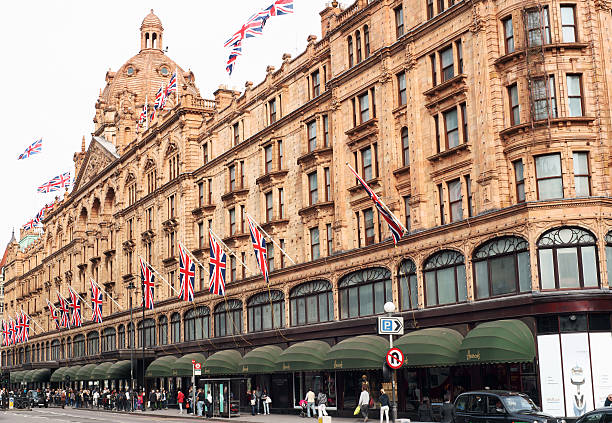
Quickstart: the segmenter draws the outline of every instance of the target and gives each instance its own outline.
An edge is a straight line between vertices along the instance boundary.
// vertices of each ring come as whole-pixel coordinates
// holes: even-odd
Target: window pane
[[[579,288],[578,258],[577,255],[577,248],[559,248],[557,251],[557,261],[559,276],[559,288]]]
[[[579,197],[585,197],[590,195],[590,190],[589,181],[588,177],[575,177],[575,188],[576,196]]]
[[[374,313],[372,293],[372,285],[366,285],[360,286],[359,291],[360,315],[369,315]]]
[[[488,269],[487,260],[481,261],[475,263],[476,290],[476,295],[478,299],[487,298],[489,297]]]
[[[491,259],[490,261],[492,280],[492,294],[493,296],[508,294],[516,291],[516,278],[517,278],[515,266],[514,256],[505,256]]]
[[[457,287],[458,295],[457,302],[463,302],[467,300],[467,283],[465,269],[465,265],[462,264],[456,268],[457,278]]]
[[[561,166],[560,155],[556,154],[549,155],[536,157],[536,167],[537,177],[540,178],[557,176],[561,176]]]
[[[555,281],[553,259],[553,253],[551,249],[545,249],[539,251],[540,270],[541,284],[541,289],[555,289]]]
[[[454,268],[450,267],[452,268],[442,269],[437,271],[438,285],[438,290],[439,304],[447,304],[456,302],[455,283],[455,275]]]
[[[527,292],[531,291],[531,282],[530,263],[529,252],[527,251],[518,254],[518,260],[519,282],[519,286],[520,292]]]
[[[460,180],[454,180],[456,181],[449,182],[448,185],[449,194],[450,200],[451,202],[460,201],[461,199],[461,185]]]
[[[582,267],[583,275],[584,287],[598,287],[597,264],[595,249],[595,246],[588,246],[586,247],[581,247],[582,261]]]
[[[327,307],[328,306],[327,301],[328,303],[328,294],[320,294],[317,297],[318,303],[318,307],[319,321],[321,322],[329,321]]]
[[[340,315],[341,313],[340,319],[344,319],[348,317],[349,304],[348,306],[348,290],[343,290],[341,291],[340,292]]]
[[[307,323],[314,323],[318,321],[317,304],[317,296],[315,295],[311,295],[307,297]]]
[[[349,317],[355,317],[359,315],[359,306],[358,302],[359,298],[358,295],[359,295],[357,287],[353,287],[348,290],[349,294]],[[371,297],[371,292],[370,295]]]
[[[543,200],[552,199],[563,198],[563,191],[561,178],[556,178],[552,179],[549,179],[538,181],[538,187],[539,199]]]
[[[416,309],[418,305],[418,289],[417,276],[413,274],[410,278],[410,285],[411,293],[410,291],[411,300],[411,304],[412,308]]]
[[[367,181],[371,180],[373,176],[372,167],[372,152],[371,148],[368,148],[362,151],[363,172],[364,172],[364,179]]]
[[[426,294],[426,305],[429,306],[436,305],[436,294],[435,275],[435,271],[425,272]]]
[[[383,312],[383,307],[385,303],[385,287],[384,282],[376,282],[374,285],[374,309],[375,313]]]
[[[606,253],[606,261],[607,265],[608,281],[612,280],[612,248],[611,246],[607,246],[605,247]],[[609,286],[611,285],[609,282]]]
[[[272,328],[272,316],[271,307],[269,303],[266,303],[262,308],[262,321],[263,319],[262,328],[264,330],[268,330]]]
[[[563,27],[562,31],[563,41],[567,43],[576,41],[575,36],[575,32],[574,27]]]

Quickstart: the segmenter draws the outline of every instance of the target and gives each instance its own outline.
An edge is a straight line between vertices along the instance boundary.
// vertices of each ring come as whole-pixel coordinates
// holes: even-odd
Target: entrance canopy
[[[25,370],[21,375],[21,381],[26,382],[26,383],[31,382],[31,377],[32,373],[36,370]]]
[[[344,340],[332,347],[325,357],[324,365],[324,369],[342,370],[353,369],[378,369],[382,368],[389,345],[388,340],[379,336],[371,335],[362,335]]]
[[[113,364],[112,362],[106,362],[99,364],[92,370],[90,376],[92,381],[93,380],[104,380],[106,379],[106,375],[108,370]]]
[[[404,363],[404,367],[433,367],[452,366],[456,364],[463,337],[460,333],[452,329],[442,328],[427,328],[408,333],[394,342],[394,346],[400,349],[404,354],[405,359]]]
[[[51,370],[47,368],[42,368],[44,369],[40,369],[34,370],[30,376],[31,382],[48,382],[50,379],[51,374]]]
[[[236,350],[225,350],[223,351],[219,351],[210,356],[205,362],[203,368],[203,374],[210,375],[228,375],[241,373],[241,369],[238,367],[242,358],[241,354]]]
[[[524,322],[517,320],[500,320],[481,324],[467,334],[462,343],[459,353],[458,364],[506,363],[515,362],[532,362],[535,357],[535,344],[533,334]]]
[[[83,366],[71,366],[64,372],[63,377],[64,381],[68,376],[70,381],[72,381],[76,380],[76,376],[78,372],[81,368]]]
[[[187,377],[191,377],[193,373],[193,368],[192,359],[199,363],[203,364],[206,359],[204,355],[200,353],[191,353],[184,356],[177,360],[172,363],[172,376]]]
[[[131,364],[130,360],[124,360],[115,363],[108,368],[105,379],[111,380],[118,379],[129,379],[131,370]]]
[[[280,353],[276,362],[276,371],[282,372],[305,371],[318,371],[324,369],[324,361],[326,354],[330,351],[330,346],[326,342],[315,340],[311,340],[302,342],[292,345]]]
[[[23,380],[23,376],[25,372],[26,371],[16,371],[10,373],[10,382],[13,383],[19,383]]]
[[[76,374],[74,380],[79,381],[89,381],[91,376],[91,372],[97,367],[97,364],[87,364],[80,368],[78,372]]]
[[[66,367],[61,367],[57,369],[56,369],[51,376],[50,379],[51,382],[59,382],[64,381],[64,374],[68,368]]]
[[[152,362],[146,369],[145,376],[150,378],[161,377],[172,377],[172,365],[178,358],[174,356],[165,356],[157,359]]]
[[[246,374],[267,373],[273,373],[276,369],[276,362],[282,351],[281,347],[269,345],[270,346],[263,346],[255,349],[247,353],[240,362],[239,366],[242,372]]]

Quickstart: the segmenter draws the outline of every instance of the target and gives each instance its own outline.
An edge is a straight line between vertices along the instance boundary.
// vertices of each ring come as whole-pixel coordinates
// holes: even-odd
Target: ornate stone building
[[[242,354],[265,344],[286,348],[300,341],[323,340],[332,346],[351,336],[376,333],[376,318],[386,301],[394,301],[412,329],[446,326],[466,336],[478,323],[498,319],[520,319],[535,336],[563,332],[564,319],[586,323],[575,331],[610,331],[611,300],[608,269],[612,262],[612,229],[610,201],[610,110],[612,49],[604,28],[612,27],[610,3],[599,0],[576,2],[358,0],[343,11],[335,2],[321,12],[321,41],[310,35],[306,50],[295,59],[286,53],[279,70],[269,65],[266,78],[258,85],[248,82],[242,93],[219,87],[211,101],[201,97],[192,72],[183,70],[163,53],[161,21],[151,12],[141,24],[141,51],[115,72],[106,73],[106,86],[95,106],[95,129],[88,148],[75,154],[76,184],[45,222],[45,235],[23,252],[12,249],[6,261],[5,304],[9,314],[19,305],[46,328],[26,345],[2,349],[2,365],[13,370],[43,368],[129,358],[129,283],[135,284],[134,298],[140,295],[138,256],[143,257],[177,289],[177,242],[183,243],[206,266],[211,228],[237,255],[228,257],[226,299],[207,293],[208,274],[198,267],[195,304],[182,303],[158,276],[154,310],[134,318],[146,364],[161,356],[235,349]],[[121,304],[104,303],[104,324],[54,331],[44,299],[56,299],[56,290],[67,296],[69,284],[86,299],[91,276]],[[450,386],[476,387],[484,385],[531,390],[540,402],[537,358],[524,366],[495,368],[494,372],[454,369]],[[178,69],[180,103],[174,97],[146,132],[135,134],[135,123],[146,98],[152,103],[155,92]],[[396,246],[368,197],[347,168],[353,165],[410,231]],[[251,249],[246,214],[253,216],[279,245],[269,245],[270,286],[261,278]],[[339,409],[352,406],[351,377],[338,375],[333,397]],[[404,374],[400,409],[409,410],[413,374]],[[295,376],[289,390],[297,399],[305,382]]]

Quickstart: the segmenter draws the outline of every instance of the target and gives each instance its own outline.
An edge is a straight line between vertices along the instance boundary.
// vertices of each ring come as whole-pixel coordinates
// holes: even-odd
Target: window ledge
[[[448,156],[455,154],[461,151],[469,149],[468,148],[468,144],[462,143],[464,144],[460,144],[457,146],[452,148],[441,152],[426,158],[430,161],[436,161]]]
[[[153,239],[155,236],[155,232],[152,230],[150,229],[143,232],[142,231],[141,237],[143,241],[147,241]]]
[[[560,126],[571,126],[572,124],[585,125],[593,123],[596,118],[592,116],[581,116],[579,117],[563,117],[550,119],[550,123]],[[527,130],[531,127],[531,122],[526,122],[506,128],[499,133],[501,138],[504,139]],[[548,125],[548,119],[543,119],[534,122],[534,127],[543,127]]]
[[[371,135],[374,135],[378,133],[378,118],[373,118],[365,122],[346,131],[345,130],[345,135],[347,135],[347,144],[351,146],[362,140],[367,138]]]
[[[223,238],[222,241],[227,244],[234,244],[239,241],[247,238],[250,237],[250,232],[243,232],[241,233],[236,233],[227,237]]]
[[[288,170],[275,170],[277,171],[272,171],[265,174],[256,179],[256,184],[259,185],[267,185],[273,183],[279,179],[284,177],[288,174]],[[299,164],[299,160],[298,158],[298,162]]]
[[[104,255],[108,257],[110,257],[114,255],[116,251],[115,250],[114,248],[111,248],[104,251],[103,252]]]
[[[375,188],[380,186],[380,177],[376,177],[371,179],[365,182],[372,188]],[[359,190],[364,189],[362,185],[359,183],[356,185],[352,186],[348,188],[348,191],[352,194],[356,194]]]
[[[289,220],[287,219],[275,219],[277,220],[268,221],[270,222],[261,223],[262,228],[267,231],[273,231],[280,228],[284,227],[288,224]]]
[[[303,217],[311,214],[316,212],[317,213],[321,210],[329,208],[333,208],[334,202],[332,201],[329,201],[325,202],[320,202],[301,209],[298,212],[299,215]]]
[[[410,173],[410,165],[406,165],[393,171],[394,176],[399,177],[407,173]]]
[[[162,263],[167,266],[170,265],[174,264],[178,261],[177,260],[176,256],[172,256],[162,259]]]
[[[209,212],[214,210],[216,207],[216,205],[212,203],[206,203],[208,204],[203,204],[200,206],[196,208],[191,211],[192,215],[197,216],[201,215],[205,212]]]
[[[126,274],[125,273],[122,277],[123,281],[126,282],[130,281],[134,279],[134,275],[130,273]]]
[[[559,51],[568,50],[583,50],[588,47],[588,43],[576,42],[572,43],[552,43],[544,45],[544,50],[561,50]],[[498,67],[511,61],[515,59],[520,58],[525,54],[527,48],[523,48],[510,53],[506,54],[502,56],[495,60],[494,65]],[[530,49],[539,49],[541,46],[534,46]]]
[[[301,156],[297,158],[297,163],[301,165],[308,163],[312,161],[315,161],[320,158],[324,158],[333,152],[332,146],[316,149]]]
[[[242,188],[244,189],[238,189],[228,192],[222,196],[222,201],[229,203],[236,201],[239,197],[246,196],[246,193],[247,195],[249,191],[250,190]]]
[[[459,85],[465,85],[465,80],[467,77],[467,75],[463,73],[457,75],[452,78],[437,85],[430,89],[423,92],[426,97],[433,97],[438,95],[442,92]]]

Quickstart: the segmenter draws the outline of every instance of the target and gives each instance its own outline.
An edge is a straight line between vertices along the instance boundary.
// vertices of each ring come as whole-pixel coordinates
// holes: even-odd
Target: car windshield
[[[524,412],[539,411],[538,407],[525,395],[510,395],[506,396],[501,396],[502,401],[509,412],[517,413],[518,412]]]

